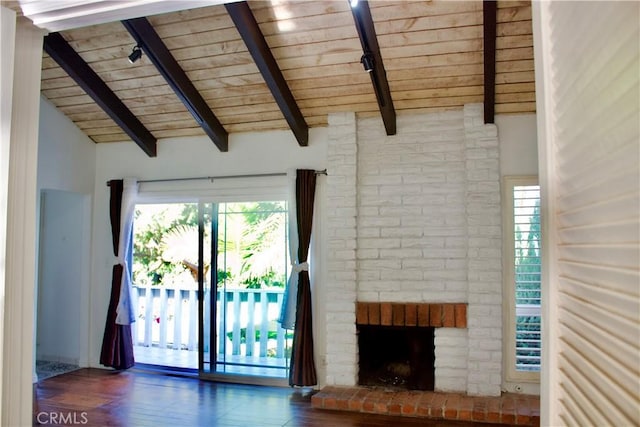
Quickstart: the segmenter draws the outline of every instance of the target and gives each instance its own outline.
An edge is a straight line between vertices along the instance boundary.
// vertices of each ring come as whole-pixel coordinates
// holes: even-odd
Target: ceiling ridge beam
[[[136,41],[188,110],[221,152],[228,152],[228,134],[205,101],[152,26],[146,18],[136,18],[128,20],[121,21],[126,28]]]
[[[484,67],[484,123],[494,123],[495,119],[495,92],[496,70],[496,47],[497,25],[497,1],[483,1],[483,25]]]
[[[357,30],[361,43],[364,55],[361,61],[368,55],[373,55],[373,69],[369,72],[380,111],[387,135],[396,135],[396,114],[382,58],[372,17],[369,6],[368,1],[364,0],[360,0],[351,8]]]
[[[157,157],[157,140],[151,133],[117,96],[97,74],[59,33],[55,32],[44,37],[44,49],[61,67],[104,111],[149,157]]]
[[[265,81],[296,138],[300,146],[307,146],[309,129],[304,117],[296,102],[286,81],[269,47],[249,6],[246,1],[232,3],[226,3],[225,6],[237,29],[244,41],[246,46],[253,58]]]

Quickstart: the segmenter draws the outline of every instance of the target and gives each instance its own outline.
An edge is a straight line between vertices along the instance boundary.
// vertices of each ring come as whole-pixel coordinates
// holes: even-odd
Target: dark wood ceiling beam
[[[241,2],[225,4],[227,11],[244,41],[257,66],[298,142],[300,146],[308,146],[308,126],[267,43],[249,6],[245,0]]]
[[[365,0],[359,0],[355,6],[351,8],[364,54],[369,54],[373,55],[373,70],[369,72],[381,114],[387,135],[396,135],[396,115],[384,66],[380,51],[376,33],[368,2]]]
[[[121,21],[139,45],[195,119],[222,153],[228,151],[228,134],[179,64],[146,18],[138,18]]]
[[[44,37],[44,49],[67,73],[122,129],[149,157],[155,157],[157,152],[157,140],[96,73],[80,56],[59,33],[54,32]]]
[[[496,51],[497,5],[497,1],[483,1],[483,17],[484,49],[484,119],[485,123],[494,123],[495,115],[495,92],[496,70]]]

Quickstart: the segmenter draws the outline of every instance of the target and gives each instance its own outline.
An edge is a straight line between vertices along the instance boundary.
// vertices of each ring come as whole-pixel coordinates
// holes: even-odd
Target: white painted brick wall
[[[326,359],[326,385],[353,385],[357,383],[357,342],[355,320],[356,282],[356,220],[357,216],[356,195],[357,152],[356,135],[356,118],[354,113],[337,113],[329,115],[328,144],[327,209],[328,246],[326,296],[328,303],[326,307],[327,354]]]
[[[357,220],[358,300],[410,302],[466,302],[467,288],[459,284],[466,281],[466,261],[467,251],[465,239],[455,240],[466,235],[465,192],[464,132],[462,110],[438,114],[399,116],[397,136],[387,136],[378,117],[358,120],[358,215]]]
[[[501,391],[502,359],[502,273],[500,183],[499,149],[496,125],[484,124],[482,104],[465,105],[464,111],[465,133],[465,150],[467,181],[466,203],[468,243],[467,259],[468,263],[467,275],[468,287],[468,364],[467,393],[473,395],[498,396]]]
[[[398,135],[386,136],[380,117],[359,119],[350,113],[330,114],[329,119],[329,150],[327,186],[328,234],[329,243],[327,297],[327,385],[353,385],[357,383],[357,346],[354,317],[355,301],[430,302],[468,302],[468,329],[436,329],[436,390],[485,395],[500,394],[502,337],[501,286],[501,225],[498,141],[495,125],[483,125],[482,105],[468,105],[461,111],[398,116]]]
[[[435,390],[445,392],[455,392],[466,391],[467,387],[468,367],[468,334],[466,329],[444,328],[435,328],[435,375],[436,379],[435,384]]]

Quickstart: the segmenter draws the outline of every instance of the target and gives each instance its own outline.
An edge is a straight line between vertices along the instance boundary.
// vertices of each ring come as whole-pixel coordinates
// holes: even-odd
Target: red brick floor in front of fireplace
[[[319,409],[341,410],[357,412],[438,419],[481,422],[512,425],[539,426],[540,422],[539,411],[540,402],[538,396],[505,393],[497,397],[468,396],[463,394],[421,391],[387,389],[378,387],[344,387],[326,386],[312,397],[312,407]]]

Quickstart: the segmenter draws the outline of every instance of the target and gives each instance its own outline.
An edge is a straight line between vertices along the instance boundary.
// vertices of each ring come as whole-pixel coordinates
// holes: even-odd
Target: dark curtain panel
[[[301,271],[299,275],[296,316],[290,370],[289,382],[291,386],[311,386],[317,384],[316,372],[314,358],[312,310],[309,271]],[[316,182],[316,175],[315,170],[297,170],[296,183],[296,200],[299,241],[298,260],[300,264],[307,261],[311,235],[314,205],[314,201]]]
[[[129,368],[134,365],[133,346],[131,330],[131,325],[116,325],[116,310],[118,306],[124,266],[118,263],[113,266],[111,291],[100,358],[100,364],[120,370]],[[113,251],[115,256],[118,256],[118,250],[120,235],[123,180],[113,180],[109,182],[110,190],[110,216],[112,232]]]

